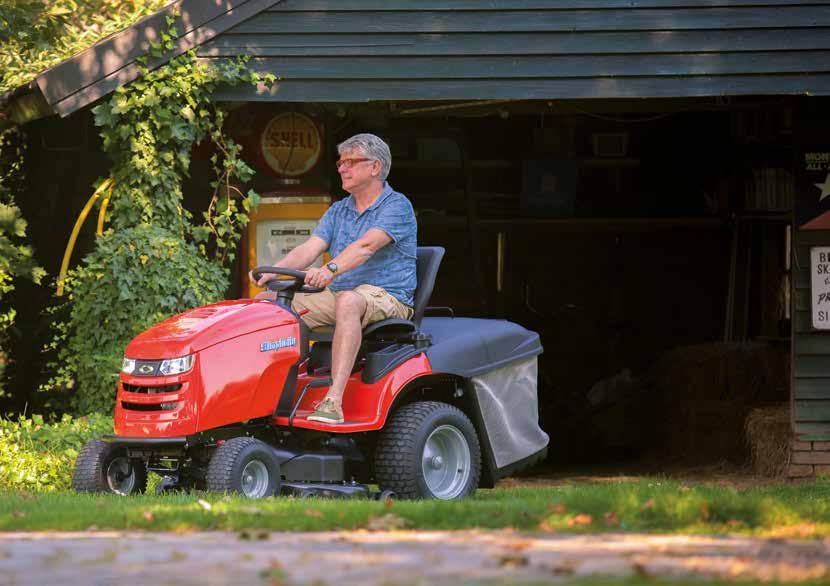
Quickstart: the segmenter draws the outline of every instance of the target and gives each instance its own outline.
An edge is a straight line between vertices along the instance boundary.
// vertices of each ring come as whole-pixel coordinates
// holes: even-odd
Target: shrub
[[[110,229],[96,241],[95,248],[65,282],[69,295],[64,319],[55,322],[56,334],[50,347],[58,352],[56,373],[44,388],[75,387],[74,412],[111,411],[122,354],[129,339],[155,322],[182,311],[221,298],[228,284],[229,266],[249,213],[259,198],[253,190],[245,195],[239,187],[251,179],[254,171],[241,157],[241,147],[223,134],[224,112],[213,103],[212,94],[224,84],[272,82],[273,75],[260,76],[248,69],[243,58],[211,67],[198,61],[191,51],[150,72],[146,65],[148,55],[139,59],[142,76],[131,84],[118,89],[110,99],[93,108],[97,125],[101,127],[104,148],[113,160]],[[182,203],[182,180],[188,175],[193,145],[208,138],[217,151],[211,159],[216,175],[213,195],[204,216],[205,223],[197,225]],[[162,35],[163,44],[152,46],[152,57],[175,49],[175,17],[166,19],[171,31]]]
[[[123,353],[128,341],[139,332],[169,316],[222,298],[227,282],[226,271],[220,266],[206,261],[195,245],[182,240],[179,235],[161,227],[144,225],[104,235],[80,267],[72,271],[66,281],[70,308],[69,323],[58,324],[58,333],[52,343],[60,363],[57,376],[50,381],[50,386],[65,386],[76,390],[73,401],[75,413],[112,412]]]
[[[113,432],[112,417],[100,415],[76,418],[66,415],[57,423],[45,423],[42,416],[34,415],[29,419],[24,417],[16,421],[0,418],[0,490],[53,491],[70,489],[75,459],[82,447],[90,438]]]

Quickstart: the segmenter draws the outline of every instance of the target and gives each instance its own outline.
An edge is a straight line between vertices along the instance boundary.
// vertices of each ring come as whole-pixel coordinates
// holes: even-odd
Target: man
[[[417,224],[412,206],[406,197],[392,189],[386,181],[391,167],[391,155],[388,145],[376,135],[358,134],[338,145],[339,158],[337,165],[343,188],[350,195],[329,208],[308,240],[291,251],[276,264],[281,267],[304,270],[328,249],[332,260],[323,267],[307,269],[305,284],[326,289],[320,293],[295,295],[293,307],[311,329],[336,324],[332,345],[332,386],[308,420],[334,424],[343,422],[342,397],[362,340],[362,328],[385,318],[412,318],[416,275]],[[264,274],[256,284],[261,287],[277,276]]]

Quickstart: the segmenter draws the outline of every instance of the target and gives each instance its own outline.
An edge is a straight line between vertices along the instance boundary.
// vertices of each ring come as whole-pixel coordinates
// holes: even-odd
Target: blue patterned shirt
[[[334,291],[351,290],[364,283],[382,288],[406,305],[413,306],[416,280],[417,223],[411,203],[405,196],[395,191],[385,182],[383,191],[373,204],[362,213],[357,212],[354,196],[350,196],[334,203],[322,217],[313,234],[327,242],[329,253],[333,259],[348,246],[364,235],[369,229],[379,228],[389,235],[392,241],[374,254],[362,265],[335,277],[330,287]]]

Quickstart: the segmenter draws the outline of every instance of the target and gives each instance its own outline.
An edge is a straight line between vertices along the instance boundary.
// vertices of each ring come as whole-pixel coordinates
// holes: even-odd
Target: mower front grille
[[[181,389],[182,383],[158,386],[144,386],[134,385],[126,383],[122,383],[124,391],[132,393],[155,394],[159,394],[175,392]]]
[[[127,410],[136,411],[162,411],[174,409],[178,403],[145,404],[122,401],[122,407]]]

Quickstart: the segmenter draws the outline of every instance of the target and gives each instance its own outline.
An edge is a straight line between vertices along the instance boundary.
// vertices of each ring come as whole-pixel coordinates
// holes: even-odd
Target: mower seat
[[[434,287],[436,277],[445,251],[443,247],[425,247],[417,247],[416,258],[416,288],[414,298],[414,312],[411,320],[396,318],[385,319],[371,324],[363,330],[363,339],[368,340],[383,335],[411,334],[418,330],[424,315],[430,297]],[[317,342],[331,342],[333,338],[333,327],[324,331],[311,331],[310,339]]]

